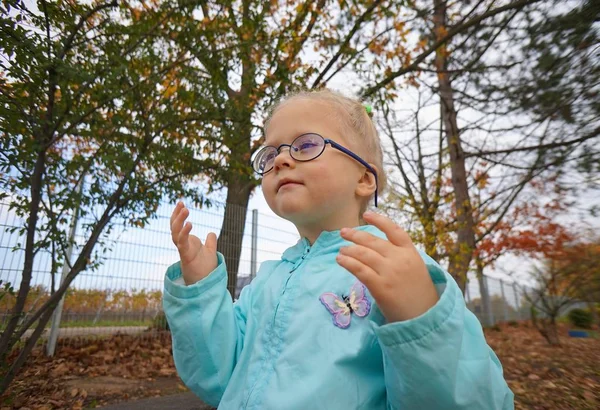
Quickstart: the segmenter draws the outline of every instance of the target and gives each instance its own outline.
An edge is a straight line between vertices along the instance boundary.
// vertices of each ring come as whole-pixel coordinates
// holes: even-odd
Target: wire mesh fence
[[[151,337],[166,326],[161,304],[164,275],[167,268],[178,260],[178,253],[171,240],[169,222],[174,204],[165,204],[159,208],[155,219],[142,228],[128,228],[114,229],[106,239],[107,249],[102,263],[97,270],[81,272],[71,285],[65,296],[58,336],[61,344],[75,337],[90,339],[118,333],[132,333]],[[251,281],[262,261],[279,258],[283,251],[297,242],[299,236],[290,223],[279,218],[252,210],[243,218],[245,209],[234,212],[244,224],[242,247],[235,294]],[[514,282],[484,276],[480,281],[474,277],[470,278],[465,294],[467,305],[485,326],[502,321],[518,320],[529,318],[530,305],[522,292],[523,287]],[[16,288],[20,284],[24,255],[24,238],[11,228],[22,226],[23,221],[12,212],[6,202],[0,202],[0,281],[11,283]],[[50,253],[40,253],[35,259],[31,289],[24,312],[32,313],[49,297],[52,284]],[[193,225],[192,233],[204,240],[209,232],[219,233],[224,213],[222,206],[199,209],[191,207],[188,219]],[[0,300],[0,330],[6,326],[15,297],[5,293]],[[87,239],[83,229],[75,231],[72,261]],[[89,217],[82,217],[80,226],[94,221]],[[490,297],[482,296],[482,286],[486,289]],[[59,283],[61,278],[55,277],[55,284]],[[49,327],[44,337],[48,337]]]
[[[156,217],[143,228],[114,229],[105,240],[107,247],[103,262],[96,271],[82,271],[71,285],[65,296],[62,317],[60,323],[60,337],[77,336],[101,336],[118,332],[151,334],[157,329],[165,328],[164,317],[161,313],[161,303],[164,274],[168,267],[179,259],[176,248],[171,240],[169,223],[174,204],[165,204],[159,208]],[[298,241],[298,234],[291,229],[288,223],[270,215],[251,212],[250,217],[246,218],[238,274],[238,283],[236,294],[248,283],[262,261],[276,258],[288,247]],[[10,210],[8,202],[0,202],[0,280],[4,283],[11,283],[16,290],[20,284],[24,258],[24,236],[10,229],[23,226],[23,220]],[[50,254],[40,252],[35,258],[30,292],[24,312],[33,312],[49,297],[52,283]],[[199,209],[191,207],[188,219],[193,225],[192,233],[203,240],[209,232],[219,233],[224,213],[223,206]],[[6,293],[0,300],[0,330],[6,326],[15,297]],[[82,229],[77,229],[74,238],[76,245],[70,260],[74,260],[87,238]],[[79,226],[94,222],[92,216],[80,218]],[[55,279],[56,284],[60,283],[60,272]],[[233,214],[241,215],[241,211]],[[117,227],[125,225],[117,223]]]
[[[531,303],[523,291],[527,291],[527,287],[517,284],[517,282],[504,279],[496,278],[485,275],[479,279],[473,275],[469,279],[465,292],[465,298],[467,306],[478,318],[483,325],[490,326],[502,321],[524,320],[529,318],[531,313]]]

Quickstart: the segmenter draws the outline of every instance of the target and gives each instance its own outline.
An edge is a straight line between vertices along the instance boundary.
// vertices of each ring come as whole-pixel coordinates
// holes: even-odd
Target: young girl
[[[466,307],[457,283],[434,260],[416,250],[406,232],[384,216],[365,211],[368,201],[385,187],[382,157],[377,131],[361,103],[328,90],[296,94],[275,106],[265,125],[265,146],[254,158],[253,167],[262,177],[262,188],[269,207],[278,215],[294,223],[302,239],[284,252],[280,260],[264,262],[253,282],[244,288],[238,301],[233,303],[227,288],[227,274],[222,255],[216,253],[216,235],[209,234],[204,244],[191,234],[191,223],[183,224],[190,212],[179,202],[171,218],[172,237],[182,260],[168,268],[165,280],[164,307],[172,333],[175,365],[185,384],[203,400],[222,409],[374,409],[513,409],[513,396],[504,379],[501,364],[486,342],[478,320]]]

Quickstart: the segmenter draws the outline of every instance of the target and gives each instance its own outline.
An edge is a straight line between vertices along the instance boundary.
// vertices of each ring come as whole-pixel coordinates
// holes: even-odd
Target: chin
[[[301,222],[307,219],[312,215],[314,215],[315,211],[310,205],[303,202],[303,201],[294,200],[290,201],[288,197],[285,201],[276,201],[271,208],[275,214],[282,218],[287,220],[293,223]]]
[[[292,205],[286,203],[285,206],[280,206],[275,213],[282,218],[292,222],[295,226],[304,225],[312,225],[327,218],[330,213],[328,209],[324,209],[317,207],[307,205],[303,206],[299,203]]]
[[[310,214],[310,210],[305,207],[300,206],[300,204],[285,204],[284,206],[280,206],[273,210],[275,213],[282,218],[287,220],[293,223],[300,222],[307,218],[307,214]]]

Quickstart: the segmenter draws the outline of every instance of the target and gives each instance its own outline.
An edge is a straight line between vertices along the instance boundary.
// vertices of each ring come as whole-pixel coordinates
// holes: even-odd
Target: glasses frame
[[[308,162],[316,159],[322,155],[325,149],[328,144],[352,158],[358,162],[374,175],[376,183],[376,189],[374,199],[375,208],[378,206],[378,178],[377,173],[374,168],[359,156],[347,148],[330,139],[324,137],[316,133],[304,133],[294,139],[291,144],[281,144],[277,147],[273,146],[265,146],[258,150],[252,161],[252,169],[258,174],[262,176],[271,171],[274,167],[274,165],[266,171],[260,172],[254,167],[255,160],[259,157],[261,152],[268,148],[275,148],[278,156],[280,154],[283,147],[288,147],[291,158],[299,162]],[[306,135],[312,135],[320,137],[324,142],[322,149],[317,155],[310,159],[295,159],[293,153],[294,152],[292,148],[295,142]]]

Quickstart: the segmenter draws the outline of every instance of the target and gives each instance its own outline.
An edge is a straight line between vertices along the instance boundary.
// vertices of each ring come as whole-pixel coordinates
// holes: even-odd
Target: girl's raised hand
[[[189,211],[182,202],[178,202],[170,218],[171,237],[179,252],[181,263],[182,276],[187,286],[195,283],[209,275],[217,266],[217,237],[213,232],[209,233],[204,245],[198,237],[189,234],[192,228],[192,224],[188,221],[184,226],[184,221],[189,215]]]
[[[388,218],[368,211],[363,217],[366,222],[377,227],[386,234],[388,240],[377,237],[367,232],[346,228],[342,229],[341,234],[343,238],[355,244],[342,248],[337,258],[337,262],[353,274],[368,288],[386,319],[388,323],[408,320],[421,315],[437,303],[438,295],[424,262],[405,231]]]

